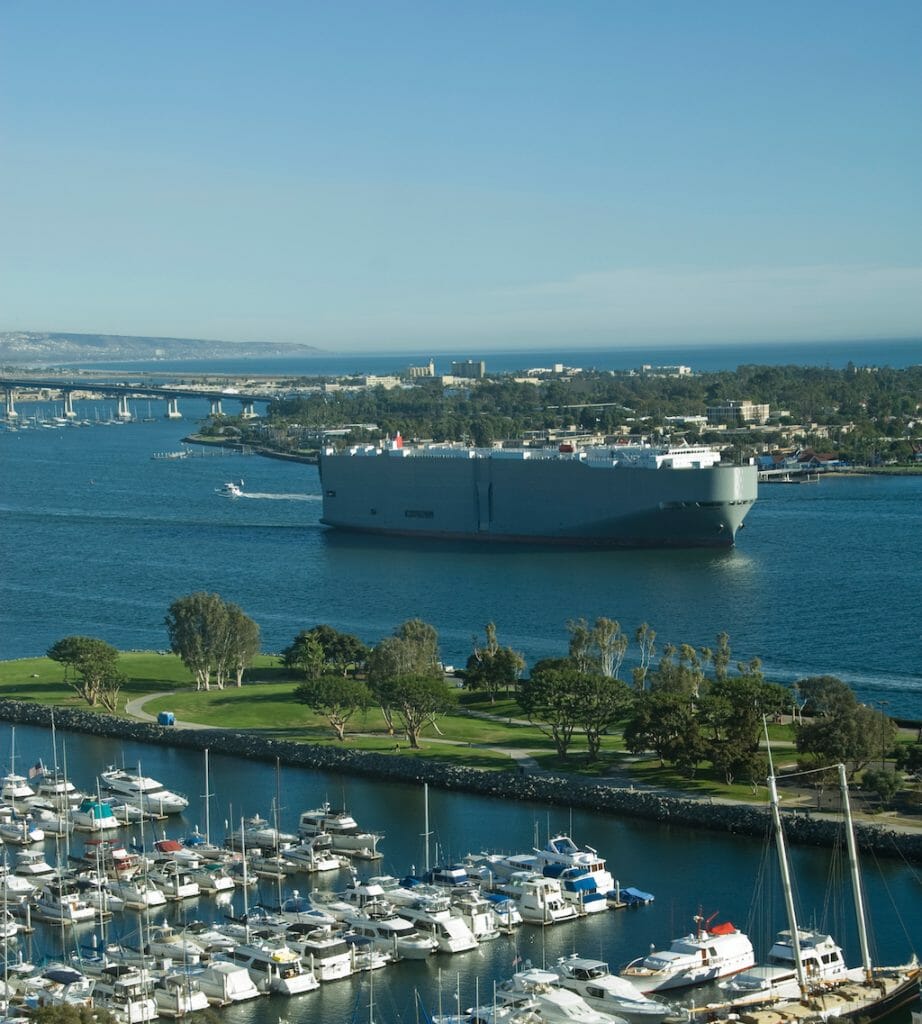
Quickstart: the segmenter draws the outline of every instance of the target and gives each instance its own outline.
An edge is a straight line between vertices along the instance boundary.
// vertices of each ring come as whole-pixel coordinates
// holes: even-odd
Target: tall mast
[[[857,849],[851,812],[845,765],[841,763],[837,766],[844,813],[849,861],[859,940],[861,949],[863,970],[864,968],[867,983],[873,982],[873,969],[869,949],[866,918],[858,859]]]
[[[770,794],[770,804],[775,833],[783,891],[792,944],[797,978],[802,998],[807,999],[808,986],[802,957],[791,882],[790,869],[781,820],[779,802],[766,722],[762,719],[765,728],[769,773],[768,781]]]
[[[204,798],[205,804],[205,837],[206,843],[210,844],[210,803],[209,774],[209,750],[205,747],[204,754],[204,768],[205,790]]]
[[[244,818],[241,816],[240,832],[242,857],[243,887],[245,939],[248,944],[250,937],[249,930],[248,899],[248,881],[246,851],[245,840],[245,829]]]

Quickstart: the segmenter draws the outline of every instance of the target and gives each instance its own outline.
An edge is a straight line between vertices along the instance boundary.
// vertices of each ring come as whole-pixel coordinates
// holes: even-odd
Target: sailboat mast
[[[775,776],[768,736],[767,723],[763,720],[765,730],[769,772],[768,782],[770,795],[770,805],[776,840],[785,905],[789,926],[798,984],[803,998],[807,998],[808,986],[802,956],[791,881],[790,870],[780,813],[780,808]]]
[[[206,843],[210,844],[210,803],[209,774],[209,750],[205,747],[204,754],[204,768],[205,790],[204,798],[205,804],[205,837]]]
[[[845,821],[849,862],[863,969],[868,983],[873,982],[873,969],[870,956],[862,886],[858,861],[858,856],[851,811],[845,764],[841,763],[837,766]]]

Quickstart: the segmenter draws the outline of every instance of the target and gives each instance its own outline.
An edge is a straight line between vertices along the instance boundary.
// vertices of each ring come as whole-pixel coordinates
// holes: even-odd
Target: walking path
[[[591,781],[584,776],[559,770],[548,771],[529,753],[518,748],[495,747],[442,737],[428,737],[426,742],[486,750],[509,758],[528,774],[536,776],[549,775],[566,778],[570,777],[581,783]],[[599,783],[626,789],[648,790],[671,796],[704,802],[737,805],[747,805],[750,801],[728,797],[712,797],[635,782],[627,765],[624,769],[610,768],[606,774],[594,780]],[[854,815],[856,819],[900,832],[916,834],[922,829],[922,822],[892,813],[870,815],[857,811]],[[156,723],[157,717],[144,710],[144,705],[157,699],[173,696],[174,690],[143,695],[125,703],[125,715],[140,721]],[[813,795],[808,793],[799,796],[794,791],[786,794],[788,807],[798,807],[818,818],[828,817],[837,818],[837,813],[812,809]],[[532,723],[482,711],[465,711],[470,717],[526,725]],[[174,726],[185,729],[219,729],[224,727],[177,720]],[[372,736],[377,734],[358,733],[354,735]]]

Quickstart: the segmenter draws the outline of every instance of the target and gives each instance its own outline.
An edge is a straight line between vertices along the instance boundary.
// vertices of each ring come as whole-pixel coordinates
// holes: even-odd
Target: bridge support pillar
[[[179,419],[183,417],[179,409],[178,398],[174,398],[167,399],[167,410],[165,414],[165,418],[170,419]]]
[[[223,416],[222,404],[220,398],[212,398],[210,401],[210,413],[211,417]]]
[[[133,419],[133,415],[129,407],[127,395],[120,395],[118,403],[117,419],[124,421],[129,421]]]
[[[11,388],[5,389],[5,413],[7,421],[17,419],[19,415],[14,404],[16,395],[14,390]]]
[[[241,419],[253,419],[258,417],[254,407],[254,403],[251,401],[242,401],[242,408]]]
[[[70,391],[63,391],[63,414],[65,418],[70,419],[76,418],[76,413],[73,406],[73,393]]]

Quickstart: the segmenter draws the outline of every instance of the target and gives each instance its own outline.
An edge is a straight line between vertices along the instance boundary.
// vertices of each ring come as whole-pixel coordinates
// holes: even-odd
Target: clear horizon
[[[760,344],[922,336],[922,205],[919,201],[922,6],[912,0],[817,0],[812,4],[603,0],[438,6],[415,0],[324,7],[279,0],[257,7],[234,2],[165,0],[154,9],[102,0],[87,8],[56,0],[6,4],[0,16],[0,122],[5,158],[0,166],[0,211],[7,241],[0,259],[0,304],[6,329],[307,344],[333,352]]]

